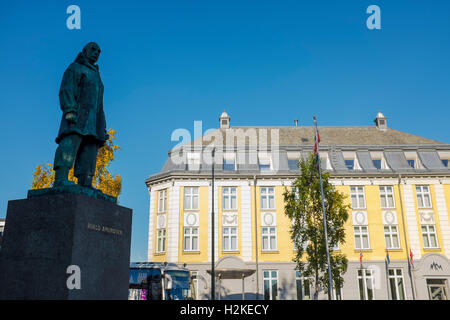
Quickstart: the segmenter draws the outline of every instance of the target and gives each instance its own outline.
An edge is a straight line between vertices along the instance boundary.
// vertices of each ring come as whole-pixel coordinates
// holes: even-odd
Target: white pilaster
[[[447,258],[450,258],[450,227],[448,211],[447,210],[444,189],[442,184],[434,184],[435,195],[437,211],[437,215],[439,220],[442,242],[442,247]]]
[[[149,219],[148,240],[148,261],[152,261],[153,259],[153,242],[154,236],[155,236],[153,232],[154,228],[153,229],[154,225],[155,212],[154,208],[156,192],[152,189],[150,193],[149,215]]]
[[[421,257],[420,236],[418,226],[416,215],[416,211],[413,192],[411,184],[403,184],[403,194],[405,207],[405,211],[406,221],[408,232],[410,247],[414,256],[413,258],[414,260],[422,258]]]
[[[252,261],[252,226],[251,203],[251,189],[248,184],[241,187],[241,237],[242,257],[243,261],[248,262]]]
[[[168,235],[167,244],[167,261],[177,263],[178,261],[179,237],[179,230],[180,208],[180,187],[176,185],[169,189],[169,196],[167,226]]]

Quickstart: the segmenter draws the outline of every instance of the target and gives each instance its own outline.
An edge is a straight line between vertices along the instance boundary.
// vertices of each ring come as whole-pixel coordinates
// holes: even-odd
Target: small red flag
[[[410,257],[411,263],[413,266],[413,254],[411,248],[410,250]]]
[[[363,255],[361,249],[360,252],[360,264],[362,268],[362,263]]]

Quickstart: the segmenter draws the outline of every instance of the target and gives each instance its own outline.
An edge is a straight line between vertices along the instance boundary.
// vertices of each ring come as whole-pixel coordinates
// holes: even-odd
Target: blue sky
[[[6,216],[7,200],[25,198],[31,184],[34,168],[40,163],[52,161],[56,147],[55,141],[61,116],[58,99],[58,91],[63,72],[87,42],[96,41],[102,49],[99,65],[105,88],[104,104],[108,126],[117,130],[117,143],[122,147],[110,171],[123,175],[123,190],[119,200],[121,204],[134,210],[131,260],[146,260],[148,229],[149,197],[144,180],[161,169],[167,157],[167,151],[177,144],[169,139],[176,128],[185,128],[193,132],[194,120],[202,120],[204,130],[218,126],[218,117],[224,109],[230,114],[232,125],[292,125],[294,119],[299,119],[299,125],[312,125],[312,115],[316,114],[320,125],[351,126],[372,125],[378,109],[386,115],[390,127],[450,144],[450,1],[299,1],[132,1],[17,1],[0,3],[0,66],[1,110],[0,217]],[[376,3],[381,9],[381,30],[369,30],[366,26],[366,7]],[[81,10],[81,30],[69,30],[66,26],[67,6],[77,4]]]

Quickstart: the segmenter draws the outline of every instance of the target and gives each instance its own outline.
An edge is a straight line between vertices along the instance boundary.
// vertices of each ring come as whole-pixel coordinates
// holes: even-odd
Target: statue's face
[[[101,51],[98,45],[94,43],[89,43],[84,49],[84,53],[87,59],[92,63],[98,62],[97,61],[98,59]]]

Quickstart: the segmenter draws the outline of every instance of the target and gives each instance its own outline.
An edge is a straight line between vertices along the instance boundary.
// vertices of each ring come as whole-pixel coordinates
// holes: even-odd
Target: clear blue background
[[[224,109],[231,115],[231,125],[293,125],[293,119],[299,119],[300,125],[312,125],[312,113],[316,114],[320,125],[352,126],[370,125],[379,109],[386,115],[389,127],[445,142],[450,142],[449,122],[450,118],[450,1],[255,1],[131,1],[1,1],[0,8],[0,105],[1,109],[0,124],[0,217],[6,216],[7,200],[24,198],[31,184],[33,171],[38,164],[53,160],[56,145],[54,141],[61,117],[58,100],[58,91],[63,72],[87,42],[96,40],[102,49],[99,65],[105,87],[104,103],[108,126],[117,130],[117,143],[122,147],[110,170],[123,176],[123,189],[119,203],[133,209],[132,261],[147,259],[149,195],[143,180],[161,169],[167,157],[167,151],[175,145],[170,139],[173,130],[184,127],[193,133],[193,120],[202,120],[204,130],[218,126],[218,117]],[[366,9],[371,3],[381,7],[382,30],[366,29]],[[68,30],[66,26],[66,9],[71,3],[81,7],[81,30]]]

